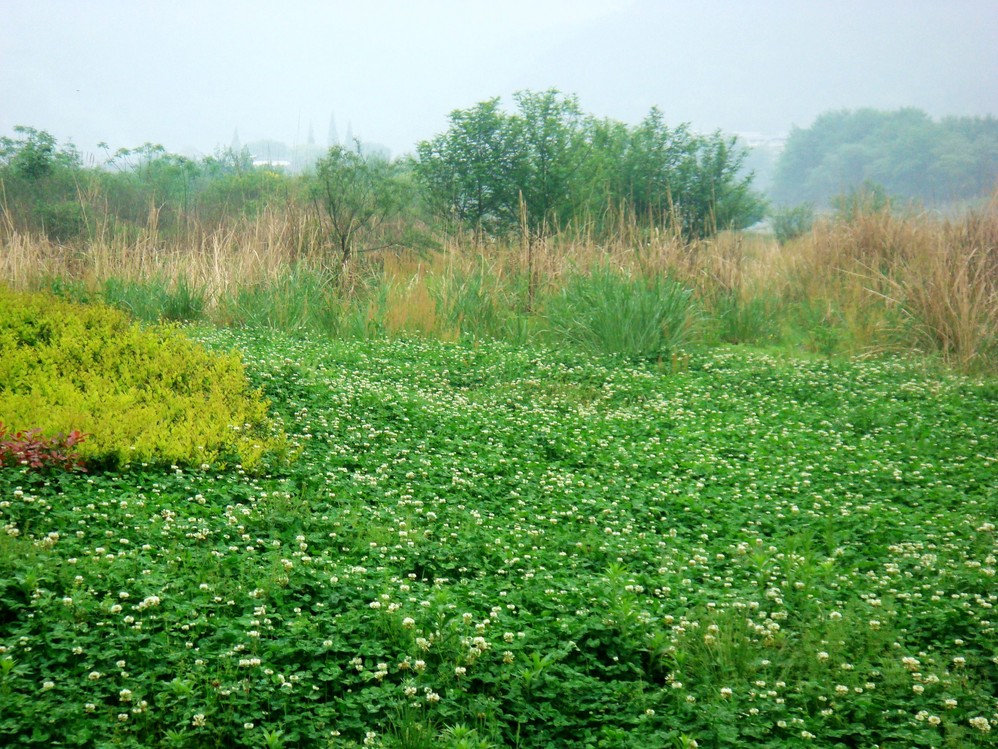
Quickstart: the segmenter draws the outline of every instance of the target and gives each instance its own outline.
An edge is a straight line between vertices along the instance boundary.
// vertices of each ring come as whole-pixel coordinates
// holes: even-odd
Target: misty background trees
[[[759,191],[749,164],[758,163],[735,136],[698,133],[687,124],[670,124],[656,107],[635,125],[587,114],[576,97],[551,90],[518,92],[507,105],[497,97],[450,113],[445,131],[416,145],[414,155],[393,159],[383,149],[356,139],[324,150],[311,135],[303,148],[290,149],[273,140],[240,145],[237,133],[230,147],[200,158],[173,154],[156,144],[105,151],[103,161],[84,160],[72,144],[60,144],[45,131],[22,126],[0,141],[0,224],[10,231],[41,233],[58,242],[128,236],[151,229],[163,237],[253,217],[268,209],[309,214],[335,262],[344,267],[356,252],[424,240],[428,234],[469,230],[488,237],[576,232],[598,241],[626,227],[643,231],[663,229],[690,240],[755,224],[768,212],[781,242],[809,229],[813,209],[849,210],[859,200],[916,202],[929,207],[957,204],[989,197],[998,182],[998,122],[993,118],[951,117],[936,121],[917,109],[836,111],[823,114],[808,128],[793,128],[775,162],[768,196]],[[339,139],[331,120],[329,139]]]
[[[817,206],[832,206],[837,198],[864,185],[877,186],[893,198],[935,206],[986,196],[998,186],[998,120],[991,117],[949,117],[935,121],[919,109],[906,108],[893,111],[865,109],[828,112],[820,115],[809,128],[793,128],[776,163],[770,195],[779,204],[811,203]]]

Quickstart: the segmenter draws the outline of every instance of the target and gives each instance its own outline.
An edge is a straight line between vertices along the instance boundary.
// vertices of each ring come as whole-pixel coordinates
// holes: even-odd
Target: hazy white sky
[[[635,123],[657,104],[670,124],[689,122],[698,129],[777,134],[808,124],[823,110],[847,108],[916,106],[934,115],[998,115],[998,0],[326,0],[0,0],[0,136],[20,124],[46,130],[61,140],[71,139],[86,153],[103,139],[114,148],[156,141],[172,151],[210,151],[230,143],[236,127],[243,143],[268,137],[291,144],[305,142],[311,124],[317,143],[325,145],[331,114],[342,138],[350,122],[354,135],[386,145],[396,154],[412,151],[415,143],[444,130],[449,111],[519,90],[555,88],[578,95],[584,111]]]

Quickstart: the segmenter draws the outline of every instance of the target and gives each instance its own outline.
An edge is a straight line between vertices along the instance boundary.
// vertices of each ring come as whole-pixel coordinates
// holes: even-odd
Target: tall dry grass
[[[987,206],[957,218],[877,212],[818,222],[810,233],[781,247],[768,236],[723,232],[708,240],[686,241],[674,233],[642,227],[622,215],[619,230],[608,241],[583,226],[540,237],[527,235],[503,241],[469,235],[443,237],[438,251],[398,250],[360,255],[353,259],[347,284],[314,283],[337,272],[339,259],[325,251],[321,227],[310,215],[291,204],[266,210],[254,218],[205,227],[192,220],[182,235],[162,236],[153,210],[145,227],[127,233],[115,230],[109,221],[92,226],[88,240],[67,246],[0,226],[0,279],[16,288],[42,288],[58,278],[98,291],[111,279],[142,285],[150,280],[197,289],[204,299],[204,316],[212,322],[239,323],[240,311],[232,299],[260,300],[277,293],[294,303],[350,309],[355,328],[391,335],[416,333],[450,340],[470,334],[522,339],[544,328],[545,307],[572,281],[602,268],[632,278],[669,278],[691,289],[705,316],[716,323],[703,329],[718,340],[798,346],[829,353],[860,353],[893,350],[927,351],[962,369],[998,369],[998,195]],[[307,318],[287,310],[271,316],[276,320]],[[326,309],[314,319],[332,320],[339,311]]]

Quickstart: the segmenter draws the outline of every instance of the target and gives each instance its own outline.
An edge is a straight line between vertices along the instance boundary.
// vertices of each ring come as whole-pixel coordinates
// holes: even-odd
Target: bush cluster
[[[37,293],[20,293],[0,288],[0,411],[12,430],[38,430],[39,435],[84,432],[91,438],[77,445],[82,460],[111,467],[137,462],[199,464],[238,459],[246,468],[258,463],[264,455],[280,449],[284,440],[268,419],[266,402],[248,386],[239,355],[210,354],[173,327],[141,328],[122,312],[103,305],[79,305]]]

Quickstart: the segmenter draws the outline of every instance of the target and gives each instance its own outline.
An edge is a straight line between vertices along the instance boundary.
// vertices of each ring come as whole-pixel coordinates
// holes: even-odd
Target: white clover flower
[[[119,697],[120,701],[125,702],[131,701],[133,692],[125,687],[119,691]]]
[[[462,666],[456,666],[455,669],[455,675],[458,677],[462,677],[467,673],[467,669]]]
[[[192,727],[201,727],[205,726],[206,722],[206,716],[201,713],[196,713],[192,719]]]
[[[53,689],[55,686],[55,682],[48,680],[43,682],[42,687],[43,690],[46,691]]]
[[[980,731],[985,733],[991,730],[990,724],[987,718],[980,716],[969,719],[970,725]]]
[[[415,620],[410,617],[405,617],[402,622],[402,626],[407,629],[412,629],[415,625]]]
[[[720,694],[722,698],[729,698],[733,696],[733,691],[730,687],[725,687],[720,689]]]

